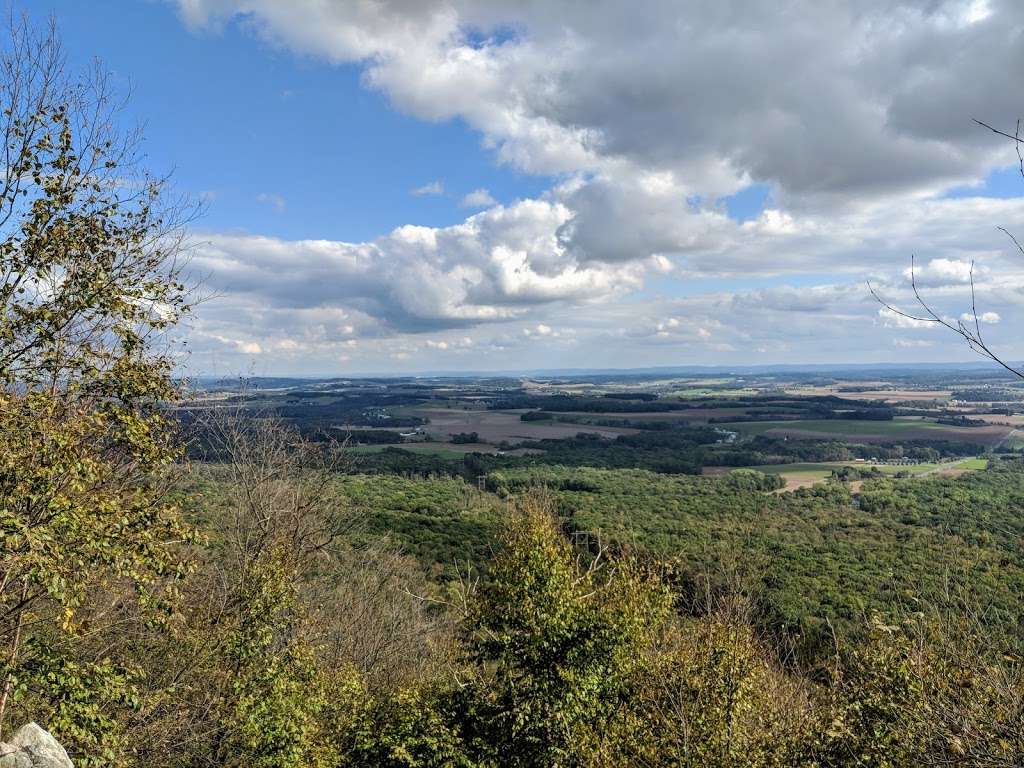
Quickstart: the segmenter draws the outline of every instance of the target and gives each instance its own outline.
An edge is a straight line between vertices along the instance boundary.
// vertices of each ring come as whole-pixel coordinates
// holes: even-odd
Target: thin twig
[[[980,319],[976,308],[975,287],[973,275],[974,265],[972,261],[970,277],[972,308],[972,314],[976,330],[972,332],[961,320],[957,320],[955,325],[938,314],[921,294],[916,279],[916,263],[915,258],[912,254],[910,275],[911,285],[915,299],[927,315],[923,316],[912,314],[898,308],[887,301],[878,293],[869,280],[867,286],[870,293],[884,308],[896,315],[915,322],[931,323],[941,325],[964,339],[973,352],[996,363],[1010,373],[1019,378],[1024,379],[1024,370],[1015,368],[1008,364],[989,348],[983,339],[980,327]],[[1012,239],[1020,250],[1021,246],[1009,232],[1003,230]]]

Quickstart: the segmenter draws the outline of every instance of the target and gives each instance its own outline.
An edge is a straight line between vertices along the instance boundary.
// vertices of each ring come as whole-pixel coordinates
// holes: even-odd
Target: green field
[[[990,460],[982,458],[970,458],[954,464],[957,469],[973,470],[983,470],[987,468]]]
[[[761,435],[773,430],[786,430],[834,434],[846,436],[890,434],[896,435],[909,430],[926,430],[930,429],[944,431],[957,428],[917,419],[909,420],[894,419],[890,421],[827,419],[819,420],[793,420],[720,423],[721,428],[742,432],[751,435]]]
[[[794,463],[790,464],[764,465],[749,468],[768,474],[775,474],[793,477],[806,478],[818,478],[823,479],[830,476],[833,469],[843,465],[830,465],[822,463]]]
[[[992,446],[1005,442],[1009,428],[990,426],[967,427],[948,425],[913,417],[888,420],[850,420],[842,419],[784,420],[722,423],[717,426],[749,436],[788,434],[796,436],[826,438],[859,438],[864,441],[886,442],[890,440],[953,440],[971,442]]]

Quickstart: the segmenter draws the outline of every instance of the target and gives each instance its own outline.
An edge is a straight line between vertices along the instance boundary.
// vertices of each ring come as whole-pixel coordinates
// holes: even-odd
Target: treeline
[[[336,429],[334,430],[315,430],[310,434],[303,434],[304,438],[316,441],[320,440],[327,441],[343,441],[349,445],[376,445],[401,443],[404,439],[399,432],[381,429],[370,430],[366,429]]]
[[[818,419],[853,419],[888,420],[893,418],[895,411],[892,407],[878,403],[849,400],[834,396],[788,396],[769,394],[754,397],[722,398],[694,398],[686,400],[624,393],[615,393],[596,396],[556,394],[542,395],[522,393],[496,396],[488,404],[489,410],[535,409],[546,412],[593,413],[637,413],[670,412],[716,408],[747,409],[748,417],[757,420],[782,418],[789,415],[795,418]],[[738,417],[730,416],[721,419],[735,421]]]
[[[581,433],[571,437],[528,441],[515,445],[499,445],[501,449],[523,448],[536,452],[528,455],[467,454],[460,458],[447,458],[392,448],[376,453],[353,457],[351,471],[420,476],[445,475],[470,480],[494,470],[552,465],[610,468],[634,468],[666,473],[699,474],[705,466],[745,467],[802,462],[839,462],[860,459],[888,460],[905,458],[920,462],[931,462],[951,457],[974,456],[979,451],[976,444],[936,440],[917,440],[888,445],[847,443],[825,440],[786,440],[762,435],[738,442],[724,442],[722,433],[712,426],[671,424],[659,429],[642,430],[640,434],[619,436],[611,440],[592,433]]]
[[[963,389],[951,391],[951,399],[967,402],[1018,402],[1024,399],[1024,393],[1019,390],[1000,387],[988,389]]]
[[[964,442],[920,439],[889,444],[863,444],[830,440],[792,439],[786,440],[763,435],[759,435],[734,446],[727,452],[723,453],[721,464],[729,466],[753,466],[799,462],[820,462],[851,461],[855,459],[868,459],[889,460],[906,458],[919,462],[932,462],[945,458],[972,456],[978,454],[978,444]],[[742,463],[734,464],[735,459]]]
[[[266,408],[267,413],[290,422],[300,429],[354,426],[389,427],[412,427],[424,424],[425,420],[419,417],[391,414],[383,409],[389,404],[409,404],[409,399],[402,397],[384,398],[384,403],[375,398],[359,398],[359,402],[344,401],[321,404],[283,405],[271,405]]]
[[[613,393],[604,393],[603,398],[630,401],[637,401],[650,402],[658,400],[659,396],[655,393],[641,392],[617,392]]]
[[[544,465],[592,466],[610,468],[645,468],[656,472],[698,474],[710,456],[705,449],[721,440],[723,436],[712,427],[677,427],[670,430],[650,431],[608,439],[592,433],[580,433],[573,437],[525,441],[514,447],[535,452],[524,455],[468,454],[460,458],[445,458],[393,448],[377,453],[355,457],[352,466],[353,471],[426,476],[435,475],[460,476],[470,480],[495,469]]]

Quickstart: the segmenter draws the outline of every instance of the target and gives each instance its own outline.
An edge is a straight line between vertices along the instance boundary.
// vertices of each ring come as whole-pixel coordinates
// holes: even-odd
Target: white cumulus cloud
[[[465,195],[462,199],[461,203],[462,207],[479,208],[492,206],[498,203],[492,196],[488,190],[483,188],[478,188]]]

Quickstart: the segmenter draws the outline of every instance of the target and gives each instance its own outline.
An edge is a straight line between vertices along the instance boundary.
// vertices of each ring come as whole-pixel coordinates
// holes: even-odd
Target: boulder
[[[73,764],[64,749],[49,732],[34,723],[28,723],[19,729],[8,742],[0,742],[0,768],[73,768]]]

